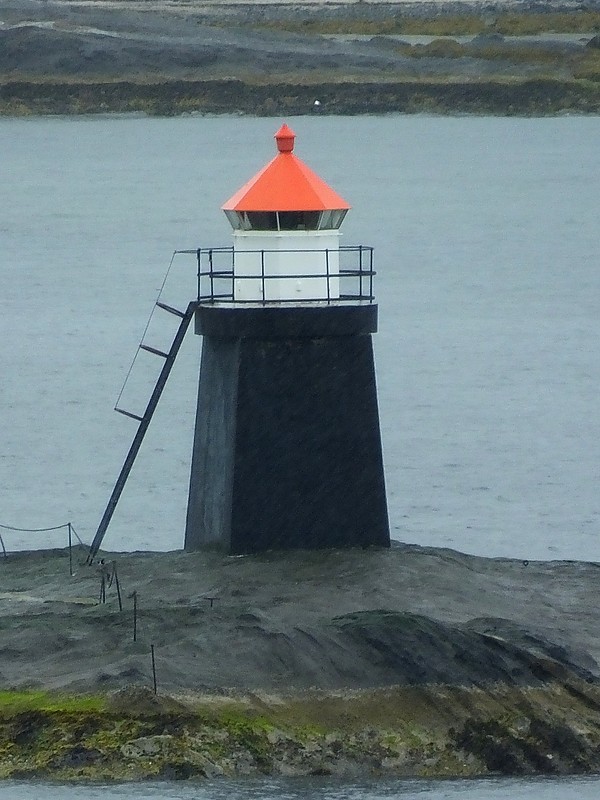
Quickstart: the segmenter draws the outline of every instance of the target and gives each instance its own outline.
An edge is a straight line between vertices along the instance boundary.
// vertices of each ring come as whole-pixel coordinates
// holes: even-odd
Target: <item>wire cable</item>
[[[173,264],[178,251],[174,251],[171,258],[169,265],[157,295],[157,299],[153,307],[144,329],[140,340],[140,344],[143,343],[153,318],[156,308],[156,304],[160,299]],[[114,405],[115,410],[117,409],[130,377],[138,357],[140,350],[139,344],[130,366],[126,374],[125,378]]]

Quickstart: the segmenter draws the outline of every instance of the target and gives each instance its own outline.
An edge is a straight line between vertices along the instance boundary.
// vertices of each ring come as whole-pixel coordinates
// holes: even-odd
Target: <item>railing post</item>
[[[231,296],[232,302],[235,302],[235,249],[233,246],[231,249],[231,278],[232,282],[231,287]]]
[[[330,274],[329,253],[329,249],[327,248],[325,249],[326,267],[327,293],[327,300],[328,306],[331,302],[330,291]]]
[[[265,281],[265,251],[261,249],[261,286],[262,302],[264,306],[266,304]]]
[[[370,253],[369,276],[369,298],[370,296],[369,302],[372,303],[373,301],[373,248],[370,248]]]
[[[363,296],[363,246],[359,244],[359,299],[362,300]]]
[[[211,302],[214,302],[214,285],[213,254],[213,250],[211,247],[208,252],[209,254],[209,268],[210,290]]]
[[[200,300],[201,294],[201,250],[199,247],[196,252],[197,262],[197,299]]]

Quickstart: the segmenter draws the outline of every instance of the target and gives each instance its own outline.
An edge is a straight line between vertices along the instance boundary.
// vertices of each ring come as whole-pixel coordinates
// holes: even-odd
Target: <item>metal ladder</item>
[[[199,301],[191,301],[184,312],[164,303],[157,301],[155,306],[179,317],[180,323],[168,352],[163,351],[141,342],[138,348],[165,359],[156,383],[143,415],[141,416],[117,407],[116,411],[139,422],[138,428],[115,485],[89,550],[87,561],[88,565],[92,562],[99,549],[139,450],[172,368],[192,318],[197,307]]]

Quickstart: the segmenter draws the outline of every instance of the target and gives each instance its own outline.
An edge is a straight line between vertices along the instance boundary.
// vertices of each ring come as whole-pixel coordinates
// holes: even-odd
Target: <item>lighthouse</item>
[[[195,332],[203,337],[184,549],[215,548],[231,554],[255,553],[271,549],[306,549],[390,546],[372,340],[377,328],[377,307],[373,297],[373,248],[341,246],[339,230],[350,206],[294,153],[295,133],[285,124],[275,134],[277,152],[271,161],[227,200],[222,207],[232,228],[232,245],[198,250],[198,302],[194,310]]]

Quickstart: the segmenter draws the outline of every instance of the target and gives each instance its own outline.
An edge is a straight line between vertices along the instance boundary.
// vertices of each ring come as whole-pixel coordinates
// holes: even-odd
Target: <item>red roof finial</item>
[[[280,128],[275,135],[278,149],[280,153],[292,153],[294,146],[295,132],[284,123]]]

